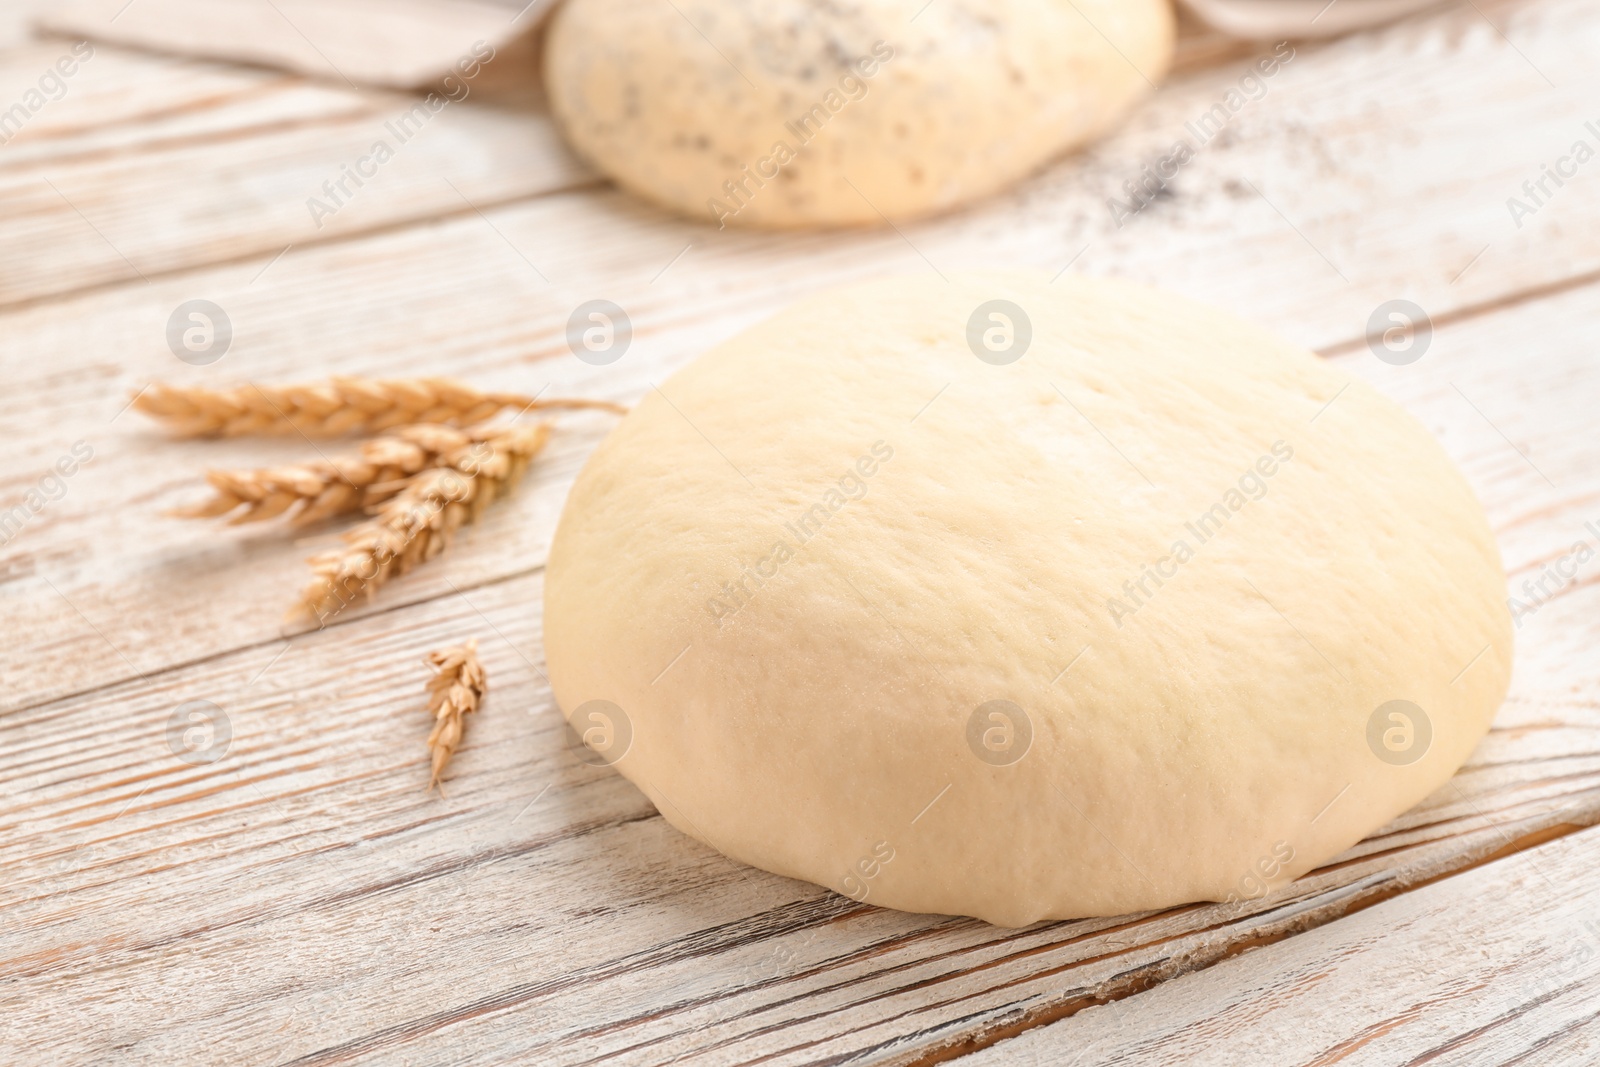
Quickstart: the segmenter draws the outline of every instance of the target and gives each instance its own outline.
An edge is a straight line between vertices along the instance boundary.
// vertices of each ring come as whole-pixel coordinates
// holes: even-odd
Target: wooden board
[[[269,139],[319,130],[325,153],[396,98],[261,73],[100,49],[102,107],[69,93],[0,153],[0,213],[31,226],[29,174],[69,173],[98,199],[85,217],[152,273],[135,280],[118,253],[67,241],[62,217],[39,223],[9,260],[11,305],[0,310],[1,420],[11,446],[0,460],[0,504],[14,503],[78,440],[96,455],[0,552],[0,594],[15,621],[0,652],[0,975],[8,1044],[59,1058],[170,1061],[223,1041],[238,1059],[284,1062],[919,1062],[960,1053],[1110,998],[1135,1006],[1142,988],[1600,820],[1600,681],[1593,658],[1596,571],[1584,571],[1521,626],[1512,696],[1470,764],[1439,793],[1332,864],[1262,902],[1004,931],[972,921],[885,912],[727,862],[670,830],[633,787],[570,756],[541,673],[539,601],[543,556],[568,484],[608,424],[605,416],[570,417],[521,491],[443,557],[329,629],[284,640],[280,618],[325,530],[298,545],[272,530],[224,531],[159,516],[194,493],[199,468],[313,455],[305,441],[171,445],[123,411],[129,394],[155,378],[214,383],[349,374],[453,373],[485,385],[634,400],[691,356],[801,294],[881,273],[999,263],[1136,276],[1232,308],[1316,348],[1400,401],[1436,433],[1485,501],[1516,591],[1600,521],[1592,341],[1599,312],[1593,199],[1577,181],[1518,230],[1503,199],[1583,129],[1584,51],[1600,40],[1600,3],[1546,0],[1452,10],[1303,52],[1153,206],[1117,229],[1104,200],[1240,77],[1234,59],[1182,75],[1109,142],[972,211],[896,231],[780,236],[725,232],[667,217],[584,176],[558,149],[485,144],[542,120],[462,106],[452,148],[418,162],[414,185],[350,210],[347,231],[280,251],[302,189]],[[485,643],[493,692],[456,761],[447,800],[424,797],[423,652],[474,634]],[[567,312],[592,295],[623,302],[637,326],[629,356],[609,369],[580,365],[561,340]],[[237,329],[230,354],[204,369],[177,362],[163,337],[173,307],[197,295],[223,304]],[[1429,354],[1408,368],[1380,364],[1364,343],[1373,308],[1395,295],[1419,301],[1437,322]],[[222,763],[195,767],[171,756],[166,730],[177,705],[199,698],[225,709],[234,737]],[[473,168],[499,202],[455,209],[426,191],[429,175],[456,179]],[[0,55],[0,79],[22,79],[55,44]],[[240,206],[215,234],[191,205]],[[122,186],[99,178],[93,159],[146,178]],[[518,151],[549,178],[519,186]]]
[[[1362,1066],[1406,1063],[1565,1065],[1595,1063],[1600,1054],[1600,922],[1600,883],[1592,874],[1600,860],[1600,831],[1589,830],[1383,903],[1303,936],[1228,960],[1209,970],[1171,982],[1139,998],[1136,1024],[1127,1005],[1113,1002],[991,1048],[964,1061],[964,1067],[1050,1067],[1069,1062],[1139,1065],[1233,1065],[1246,1048],[1253,1063]]]
[[[717,233],[629,203],[621,213],[547,219],[536,211],[536,247],[576,260],[588,285],[642,274],[641,287],[666,261],[618,263],[614,255],[590,256],[595,240],[608,244],[640,225],[663,236],[668,259],[690,241],[774,265],[808,251],[849,249],[856,270],[955,268],[981,249],[984,261],[1033,263],[1054,273],[1078,256],[1074,269],[1126,271],[1181,286],[1262,316],[1304,323],[1298,334],[1315,345],[1364,329],[1366,317],[1383,300],[1404,294],[1440,316],[1530,286],[1560,284],[1600,271],[1600,258],[1585,236],[1597,220],[1594,199],[1572,188],[1517,229],[1504,200],[1581,135],[1588,98],[1586,56],[1600,47],[1587,0],[1480,5],[1517,36],[1514,45],[1469,6],[1379,32],[1309,45],[1177,175],[1166,194],[1119,229],[1106,202],[1159,160],[1191,124],[1236,91],[1253,55],[1219,54],[1220,66],[1189,71],[1134,114],[1130,126],[1091,151],[1062,161],[1016,192],[967,213],[863,240]],[[563,157],[530,163],[526,155],[551,142],[546,118],[487,127],[469,153],[444,126],[472,108],[453,106],[323,228],[313,226],[305,203],[405,110],[340,86],[322,86],[324,105],[373,111],[365,122],[293,135],[270,125],[262,142],[211,144],[212,153],[160,156],[130,176],[119,169],[72,166],[71,144],[60,146],[67,173],[57,184],[86,218],[65,209],[35,219],[55,157],[38,153],[8,179],[10,146],[0,155],[0,224],[25,227],[19,248],[57,269],[31,272],[0,289],[0,303],[58,294],[85,283],[261,256],[430,213],[470,211],[443,180],[448,175],[480,207],[515,196],[536,196],[582,179]],[[205,166],[206,158],[276,160],[283,171],[247,182],[241,166]],[[1250,258],[1259,273],[1207,269],[1220,249]],[[1272,263],[1275,285],[1239,292],[1240,276],[1258,277]],[[147,169],[182,167],[186,182],[161,185]],[[1485,124],[1496,131],[1496,152],[1483,151]],[[71,93],[34,120],[41,121],[76,99]],[[273,79],[265,72],[234,71],[235,78]],[[87,63],[80,78],[112,77]],[[165,220],[185,227],[175,232],[140,220]],[[815,288],[831,275],[799,272]],[[481,186],[460,181],[483,168]]]
[[[257,256],[251,277],[289,246],[306,247],[413,221],[475,214],[501,202],[591,183],[594,176],[567,152],[546,116],[474,105],[471,82],[461,103],[443,98],[436,111],[407,96],[309,83],[272,72],[162,59],[100,45],[68,81],[65,95],[42,106],[0,150],[0,217],[12,254],[0,268],[0,307],[118,282],[151,283],[163,275],[208,263],[238,262]],[[15,51],[1,92],[17,94],[71,49],[53,40]]]

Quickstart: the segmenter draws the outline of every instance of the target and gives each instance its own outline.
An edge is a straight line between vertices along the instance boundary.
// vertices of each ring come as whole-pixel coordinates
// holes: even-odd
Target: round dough
[[[784,227],[873,224],[941,211],[995,192],[1104,130],[1165,74],[1175,33],[1167,0],[936,0],[910,20],[904,0],[696,0],[643,4],[630,0],[570,0],[555,13],[545,49],[545,81],[554,114],[576,151],[624,186],[671,209],[724,224]]]
[[[1425,429],[1388,399],[1312,355],[1228,314],[1124,282],[1001,274],[885,281],[814,297],[710,351],[648,395],[591,457],[569,496],[550,554],[545,602],[548,673],[568,718],[612,701],[632,735],[614,762],[678,829],[741,861],[903,910],[973,915],[1006,926],[1257,895],[1342,851],[1446,782],[1484,733],[1508,686],[1512,636],[1497,548],[1471,489]]]

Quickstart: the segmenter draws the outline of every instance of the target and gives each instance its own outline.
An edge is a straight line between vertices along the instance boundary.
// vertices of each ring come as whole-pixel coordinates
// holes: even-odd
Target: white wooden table
[[[102,46],[0,151],[0,512],[17,505],[80,440],[94,455],[0,546],[0,872],[0,1060],[7,1062],[926,1064],[970,1054],[970,1063],[1583,1063],[1597,1058],[1600,752],[1600,558],[1571,562],[1578,541],[1600,549],[1600,160],[1587,163],[1517,226],[1506,202],[1583,140],[1600,149],[1600,0],[1474,0],[1359,36],[1307,46],[1149,208],[1118,229],[1105,203],[1235,84],[1257,50],[1189,37],[1182,67],[1118,134],[999,198],[953,216],[895,230],[806,235],[727,233],[667,216],[615,190],[569,156],[527,91],[450,107],[319,229],[304,202],[410,101],[337,83]],[[1320,352],[1394,397],[1435,431],[1486,504],[1516,596],[1558,563],[1575,575],[1547,585],[1518,628],[1516,678],[1492,732],[1451,784],[1334,862],[1263,900],[1012,930],[881,910],[731,863],[671,830],[630,784],[569,755],[541,668],[541,566],[567,486],[609,421],[571,416],[521,489],[449,551],[325,630],[288,638],[280,626],[310,551],[334,540],[177,522],[161,512],[194,497],[202,468],[309,457],[302,441],[173,444],[123,408],[151,380],[212,384],[447,373],[484,385],[632,401],[706,347],[814,289],[931,266],[1021,265],[1135,277],[1238,311]],[[478,636],[493,687],[450,771],[447,798],[426,794],[425,651]],[[626,307],[637,333],[626,359],[599,369],[572,358],[563,334],[572,307],[597,296]],[[173,308],[197,297],[224,307],[235,329],[228,355],[203,368],[175,360],[164,335]],[[1416,301],[1435,324],[1425,356],[1404,367],[1379,361],[1366,340],[1373,310],[1396,297]],[[168,719],[187,700],[213,701],[232,725],[225,759],[194,766],[168,749]],[[27,39],[9,11],[0,25],[0,108],[22,97],[71,42]]]

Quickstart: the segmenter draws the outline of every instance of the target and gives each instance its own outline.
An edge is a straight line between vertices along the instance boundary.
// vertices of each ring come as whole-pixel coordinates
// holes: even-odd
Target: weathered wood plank
[[[25,163],[47,165],[93,153],[154,151],[183,137],[194,143],[208,137],[217,144],[263,127],[311,123],[373,112],[379,101],[399,99],[391,94],[358,94],[280,75],[99,46],[85,53],[84,42],[52,38],[33,41],[0,53],[0,100],[10,104],[21,100],[51,70],[60,76],[60,86],[52,82],[28,108],[1,131],[0,174]]]
[[[1250,1062],[1285,1065],[1492,1064],[1563,1065],[1595,1062],[1600,1053],[1600,936],[1599,830],[1588,830],[1426,887],[1301,936],[1168,983],[1136,999],[1099,1006],[963,1059],[963,1067],[1054,1067],[1065,1062],[1126,1065],[1185,1063],[1197,1067],[1238,1064],[1245,1049]]]
[[[1343,340],[1382,300],[1405,294],[1439,315],[1523,288],[1552,284],[1600,270],[1600,257],[1583,237],[1595,223],[1595,203],[1575,189],[1563,190],[1519,229],[1509,215],[1505,200],[1582,136],[1590,96],[1587,56],[1600,46],[1592,0],[1503,1],[1459,8],[1330,44],[1308,45],[1250,101],[1240,90],[1251,61],[1219,51],[1220,65],[1178,75],[1134,115],[1126,128],[1089,152],[1062,161],[1020,190],[950,218],[905,230],[911,242],[944,270],[975,261],[1036,263],[1054,272],[1080,253],[1079,268],[1133,273],[1249,304],[1262,317],[1288,316],[1319,340]],[[122,217],[133,200],[89,170],[61,186],[68,195],[108,205],[109,218],[85,211],[122,249],[89,243],[80,219],[53,215],[38,245],[59,244],[61,265],[0,300],[31,299],[93,281],[134,278],[123,255],[144,270],[178,269],[179,245]],[[226,212],[232,243],[203,239],[185,265],[264,254],[330,230],[308,231],[307,197],[370,145],[353,130],[354,143],[304,146],[323,168],[266,170]],[[1172,150],[1175,141],[1229,100],[1240,105],[1151,207],[1116,227],[1107,203]],[[383,224],[463,208],[456,199],[432,200],[456,164],[437,158],[409,165],[436,185],[382,212],[365,195],[335,219],[342,225]],[[676,235],[674,250],[691,241],[802,259],[815,238],[734,236],[694,224],[659,221]],[[192,178],[182,196],[237,193],[234,145],[181,158]],[[1211,271],[1219,241],[1237,242],[1272,278],[1246,295]],[[921,270],[928,265],[900,236],[887,232],[862,244],[882,264]],[[518,192],[462,189],[476,201],[536,194],[552,185],[535,179],[551,167],[575,181],[565,154],[537,165]],[[539,245],[579,254],[595,238],[578,219],[542,229]],[[175,223],[216,224],[163,203],[176,189],[138,188],[142,210]],[[549,135],[536,109],[504,115],[511,141]],[[30,206],[44,185],[36,180],[19,194]],[[504,62],[533,76],[532,60],[508,57]],[[634,207],[623,213],[658,219],[652,210]],[[529,123],[544,133],[514,132]]]
[[[139,55],[101,44],[79,64],[59,99],[47,99],[0,147],[0,224],[7,232],[9,254],[0,268],[0,307],[118,281],[142,284],[152,276],[328,240],[590,183],[594,176],[567,151],[547,116],[537,111],[480,106],[470,92],[490,71],[453,89],[460,103],[435,94],[436,110],[413,96],[310,83],[284,74]],[[1,90],[20,94],[58,59],[71,56],[70,42],[44,42],[11,54]]]

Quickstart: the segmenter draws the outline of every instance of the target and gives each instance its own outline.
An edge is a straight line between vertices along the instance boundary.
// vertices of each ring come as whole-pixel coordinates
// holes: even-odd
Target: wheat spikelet
[[[434,651],[427,658],[435,673],[428,686],[429,710],[435,717],[435,724],[427,742],[433,758],[429,789],[439,785],[441,773],[463,738],[466,715],[479,709],[487,691],[486,674],[478,657],[476,639],[469,639],[465,645]]]
[[[331,437],[352,434],[371,434],[402,425],[428,423],[470,427],[506,409],[597,409],[623,413],[626,409],[610,402],[579,399],[539,399],[510,393],[484,392],[446,378],[384,380],[338,377],[330,381],[282,386],[252,384],[230,389],[153,384],[135,396],[133,406],[181,436],[231,437],[240,435],[301,433],[309,437]]]
[[[369,599],[381,585],[443,551],[460,525],[477,520],[486,506],[509,489],[549,438],[548,424],[476,431],[467,445],[441,456],[439,466],[427,468],[410,477],[394,495],[375,507],[374,517],[344,534],[345,546],[310,559],[313,577],[293,612],[325,621],[357,599]]]
[[[290,514],[296,526],[380,504],[400,491],[409,477],[474,443],[471,433],[437,424],[400,427],[387,436],[364,442],[357,457],[251,470],[211,470],[205,475],[214,492],[209,500],[173,512],[177,517],[206,518],[229,516],[230,524],[259,522]]]

